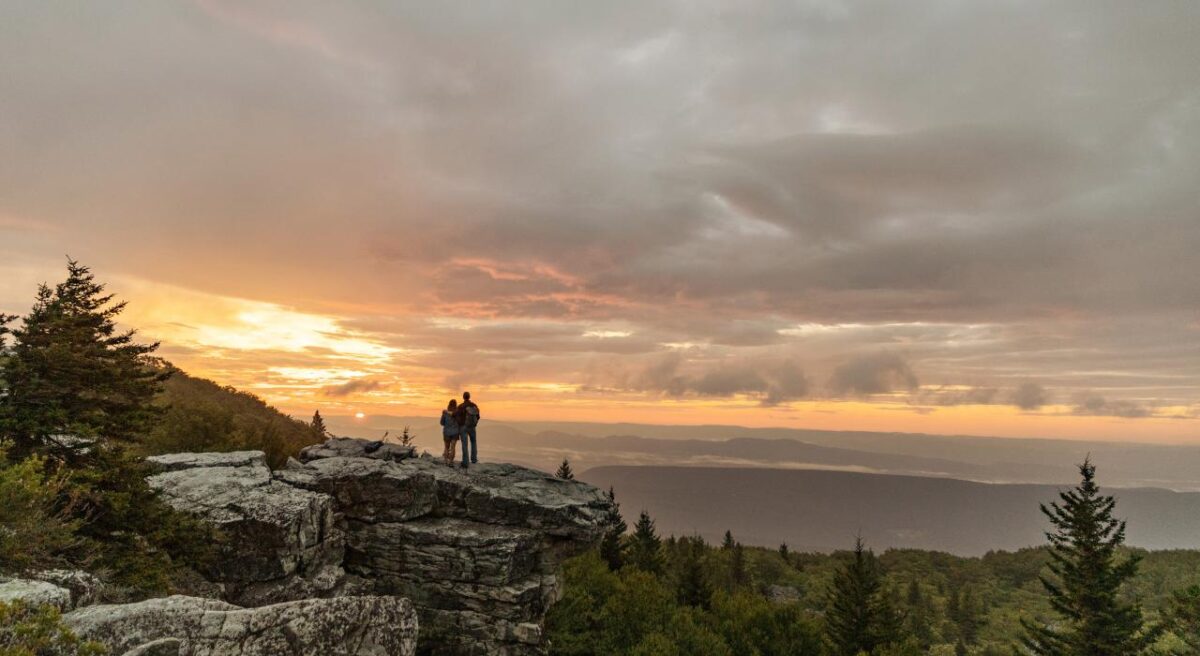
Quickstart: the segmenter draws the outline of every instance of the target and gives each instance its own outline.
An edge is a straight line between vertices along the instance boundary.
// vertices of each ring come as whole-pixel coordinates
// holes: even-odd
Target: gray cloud
[[[885,393],[900,389],[915,390],[919,383],[917,377],[903,357],[893,353],[884,352],[856,357],[838,366],[834,371],[829,381],[828,388],[836,395],[868,395]]]
[[[325,396],[334,397],[344,397],[356,394],[384,389],[386,386],[382,381],[367,379],[356,379],[342,384],[323,387],[322,392]]]
[[[805,398],[809,392],[809,382],[802,368],[790,359],[751,361],[723,361],[690,366],[680,354],[676,353],[657,358],[632,376],[619,375],[614,386],[674,396],[731,397],[737,395],[747,395],[757,398],[763,406],[772,406]]]
[[[1012,391],[1011,398],[1011,402],[1017,407],[1023,410],[1036,410],[1047,404],[1049,400],[1047,392],[1040,384],[1030,381],[1025,381]]]
[[[1117,399],[1110,399],[1097,394],[1088,394],[1081,397],[1074,409],[1074,413],[1079,415],[1108,416],[1127,418],[1144,418],[1153,415],[1153,408],[1136,401]]]

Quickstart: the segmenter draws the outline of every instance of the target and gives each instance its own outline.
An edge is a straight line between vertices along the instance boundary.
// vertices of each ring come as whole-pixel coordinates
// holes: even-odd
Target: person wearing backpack
[[[443,456],[447,465],[454,466],[456,446],[460,437],[460,427],[456,417],[457,403],[456,399],[451,399],[446,409],[442,411],[440,423],[443,428],[444,449]]]
[[[455,413],[460,429],[460,437],[462,444],[462,458],[461,465],[463,469],[467,469],[470,464],[478,464],[477,441],[476,427],[481,418],[479,407],[471,400],[470,392],[464,391],[463,400]]]

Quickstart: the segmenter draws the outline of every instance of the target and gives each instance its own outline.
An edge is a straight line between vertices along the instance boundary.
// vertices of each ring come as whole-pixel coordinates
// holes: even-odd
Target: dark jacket
[[[474,407],[479,418],[483,418],[477,406],[473,401],[467,400],[461,403],[457,408],[454,414],[454,417],[460,427],[463,427],[467,426],[467,407]]]

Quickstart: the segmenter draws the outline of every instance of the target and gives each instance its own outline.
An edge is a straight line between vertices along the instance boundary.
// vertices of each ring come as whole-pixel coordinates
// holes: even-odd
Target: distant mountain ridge
[[[831,471],[702,467],[604,466],[584,471],[578,478],[604,488],[613,487],[626,517],[646,509],[656,521],[661,532],[682,535],[698,534],[711,541],[718,541],[727,529],[748,545],[772,546],[785,542],[795,549],[826,550],[845,548],[860,534],[874,548],[912,548],[944,551],[962,555],[979,555],[991,550],[1011,550],[1043,544],[1047,523],[1037,506],[1057,499],[1060,486],[988,484],[950,479]],[[1138,488],[1105,490],[1118,498],[1117,516],[1128,519],[1128,544],[1153,549],[1200,548],[1200,493]]]
[[[565,422],[500,422],[486,419],[480,428],[481,449],[502,459],[553,469],[565,456],[578,471],[606,465],[662,465],[763,467],[825,469],[941,477],[996,483],[1067,483],[1075,481],[1075,465],[1089,455],[1103,470],[1106,484],[1117,487],[1158,487],[1183,491],[1200,490],[1200,447],[1044,439],[982,437],[723,426],[666,426],[622,423],[612,424]],[[338,434],[377,438],[389,429],[394,436],[405,425],[413,426],[424,449],[440,451],[440,433],[435,417],[373,417],[367,422],[342,417],[326,419]]]

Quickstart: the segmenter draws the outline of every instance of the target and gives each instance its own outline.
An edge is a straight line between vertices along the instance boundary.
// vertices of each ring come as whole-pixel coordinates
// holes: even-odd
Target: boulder
[[[360,596],[305,600],[246,609],[219,601],[192,597],[174,596],[130,604],[93,606],[67,613],[63,621],[82,638],[105,644],[115,656],[307,656],[319,654],[333,656],[412,656],[416,650],[417,616],[409,600],[396,597]]]
[[[79,570],[44,570],[33,573],[32,578],[51,583],[59,587],[67,589],[70,595],[70,609],[97,603],[104,591],[104,586],[100,579],[89,573]]]
[[[8,603],[21,602],[29,606],[50,605],[62,610],[69,610],[72,605],[71,594],[68,589],[46,581],[16,578],[0,579],[0,602]]]
[[[345,535],[334,526],[334,501],[329,495],[298,488],[275,480],[261,452],[240,452],[231,454],[177,454],[157,457],[156,464],[170,469],[150,477],[149,482],[176,509],[201,516],[219,527],[226,538],[215,566],[203,574],[212,581],[225,585],[227,599],[245,606],[331,594],[343,581],[342,561]]]
[[[324,458],[345,457],[365,458],[388,461],[399,461],[416,457],[415,447],[386,442],[379,440],[374,441],[351,438],[341,438],[335,437],[327,439],[324,443],[309,446],[302,449],[299,455],[299,461],[305,463]]]

